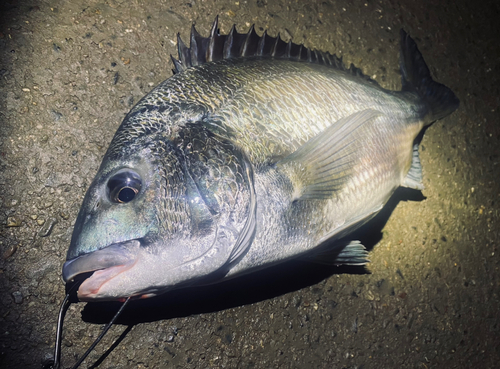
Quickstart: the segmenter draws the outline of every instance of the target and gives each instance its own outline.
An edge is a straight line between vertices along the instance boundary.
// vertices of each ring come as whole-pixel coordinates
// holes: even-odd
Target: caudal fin
[[[414,40],[403,30],[401,30],[400,70],[402,77],[402,91],[416,91],[420,96],[428,105],[430,109],[430,114],[429,123],[445,117],[457,109],[459,105],[459,100],[449,88],[433,80],[429,70]]]

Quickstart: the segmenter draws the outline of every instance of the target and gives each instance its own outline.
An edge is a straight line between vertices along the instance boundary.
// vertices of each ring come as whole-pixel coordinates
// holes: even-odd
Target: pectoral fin
[[[276,166],[287,172],[295,188],[295,200],[331,198],[347,181],[352,175],[353,166],[357,163],[366,134],[365,130],[383,115],[379,111],[367,109],[339,120],[322,132],[311,139],[293,153],[276,163]]]

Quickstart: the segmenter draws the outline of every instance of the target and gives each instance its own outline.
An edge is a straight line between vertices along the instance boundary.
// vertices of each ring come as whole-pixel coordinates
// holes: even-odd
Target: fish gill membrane
[[[414,40],[401,29],[400,67],[402,82],[402,91],[388,91],[354,66],[346,67],[341,58],[263,34],[259,37],[252,26],[248,33],[238,33],[234,25],[228,35],[220,35],[217,17],[208,38],[204,38],[192,27],[189,48],[178,36],[178,59],[173,58],[174,75],[156,87],[130,111],[116,132],[98,171],[86,194],[78,216],[62,273],[68,288],[77,289],[75,301],[127,301],[155,296],[180,287],[209,285],[291,260],[306,260],[334,265],[365,265],[369,254],[360,241],[352,238],[353,232],[375,217],[400,186],[421,190],[423,186],[418,144],[424,128],[458,109],[459,101],[450,89],[434,81]],[[64,313],[59,316],[61,327]]]

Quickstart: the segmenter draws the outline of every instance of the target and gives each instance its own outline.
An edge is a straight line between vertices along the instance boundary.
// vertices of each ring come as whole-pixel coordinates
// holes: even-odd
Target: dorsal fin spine
[[[246,36],[244,43],[242,45],[240,53],[241,56],[251,56],[255,55],[255,51],[256,47],[259,44],[256,44],[255,40],[259,38],[255,31],[254,26],[253,24]]]
[[[275,37],[274,43],[271,48],[270,53],[270,54],[272,57],[276,57],[276,53],[277,53],[278,46],[280,39],[280,34],[279,32],[276,38]]]
[[[180,64],[184,65],[183,66],[182,70],[184,70],[190,66],[191,66],[191,61],[189,49],[186,47],[182,40],[180,36],[180,33],[177,34],[178,50]]]
[[[259,39],[256,52],[256,56],[262,56],[263,54],[263,53],[265,42],[267,35],[267,31],[265,30],[263,34]]]
[[[227,59],[231,57],[231,49],[234,42],[234,33],[236,33],[236,27],[237,26],[233,25],[228,35],[224,45],[223,52],[223,59]]]
[[[209,41],[207,48],[206,60],[209,61],[214,61],[215,49],[216,42],[218,38],[218,16],[216,16],[210,32]]]
[[[284,57],[287,59],[290,59],[291,48],[292,44],[291,39],[287,44],[285,49],[285,53]]]
[[[195,28],[193,23],[191,28],[190,41],[190,46],[191,62],[193,66],[195,66],[199,64],[199,58],[202,55],[198,55],[198,46],[197,39],[199,35]]]
[[[173,69],[173,72],[174,74],[179,72],[183,70],[183,67],[180,61],[176,59],[171,55],[171,59],[174,65],[175,69]]]

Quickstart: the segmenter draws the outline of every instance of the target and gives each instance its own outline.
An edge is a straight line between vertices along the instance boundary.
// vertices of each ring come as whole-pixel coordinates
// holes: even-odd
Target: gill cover
[[[228,140],[213,133],[205,127],[205,122],[188,123],[179,133],[173,143],[182,154],[180,156],[184,158],[184,166],[183,171],[185,175],[186,197],[189,207],[192,236],[199,235],[215,230],[217,239],[224,238],[231,241],[232,246],[225,262],[216,272],[224,275],[232,265],[241,259],[250,247],[256,232],[256,196],[254,186],[253,169],[251,163],[239,149]]]

